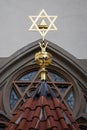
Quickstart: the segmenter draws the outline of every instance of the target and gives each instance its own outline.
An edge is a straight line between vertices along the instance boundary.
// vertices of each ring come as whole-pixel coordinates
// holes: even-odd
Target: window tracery
[[[38,86],[40,84],[40,80],[39,71],[35,70],[36,71],[27,72],[21,76],[17,77],[12,83],[9,99],[10,108],[12,112],[17,110],[21,105],[22,104],[33,94],[35,90]],[[59,100],[60,100],[66,104],[71,110],[72,112],[74,109],[76,100],[75,95],[75,90],[71,82],[70,82],[66,79],[65,78],[65,77],[60,76],[58,73],[54,72],[48,71],[47,78],[47,82],[50,86],[51,87],[55,90],[58,96]]]

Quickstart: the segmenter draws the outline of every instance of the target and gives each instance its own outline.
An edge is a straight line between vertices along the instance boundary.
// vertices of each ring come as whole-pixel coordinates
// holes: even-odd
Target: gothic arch
[[[44,40],[49,43],[47,47],[47,51],[51,53],[52,53],[53,57],[53,61],[51,66],[47,69],[52,69],[53,71],[57,71],[62,75],[63,75],[72,82],[77,88],[79,101],[78,108],[80,109],[75,110],[75,114],[73,115],[77,118],[76,119],[78,118],[78,120],[82,117],[86,118],[86,113],[84,113],[84,109],[82,104],[86,104],[85,100],[87,91],[87,74],[86,72],[79,63],[79,61],[73,56],[55,44],[50,42],[51,41]],[[38,43],[39,42],[42,40],[38,40],[26,46],[19,50],[9,57],[7,58],[5,58],[5,60],[1,66],[0,75],[0,79],[1,83],[0,88],[3,93],[2,92],[1,102],[0,100],[1,106],[1,110],[2,110],[5,115],[6,113],[6,118],[10,119],[11,117],[9,114],[8,108],[6,108],[7,104],[5,100],[6,100],[6,96],[5,98],[7,88],[9,84],[13,79],[15,76],[16,75],[24,73],[24,71],[30,70],[31,69],[38,68],[34,60],[34,56],[36,52],[40,50]],[[8,94],[7,95],[8,97]]]

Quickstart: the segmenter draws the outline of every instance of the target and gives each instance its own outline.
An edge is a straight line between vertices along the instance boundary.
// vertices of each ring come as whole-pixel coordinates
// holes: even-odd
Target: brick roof
[[[75,121],[72,115],[68,109],[65,105],[65,104],[60,102],[56,96],[56,95],[53,91],[45,81],[42,81],[40,87],[36,89],[35,93],[29,98],[27,102],[25,102],[22,106],[14,115],[12,120],[8,123],[6,129],[4,130],[80,130],[78,123]]]

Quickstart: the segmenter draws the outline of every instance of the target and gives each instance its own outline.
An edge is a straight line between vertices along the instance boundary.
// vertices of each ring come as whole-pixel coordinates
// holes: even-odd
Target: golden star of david
[[[52,31],[57,30],[57,28],[54,24],[55,20],[56,20],[57,16],[49,16],[43,8],[42,10],[39,14],[38,16],[29,16],[29,17],[32,22],[32,24],[30,28],[28,29],[31,31],[38,31],[41,35],[44,41],[44,38],[48,31]]]

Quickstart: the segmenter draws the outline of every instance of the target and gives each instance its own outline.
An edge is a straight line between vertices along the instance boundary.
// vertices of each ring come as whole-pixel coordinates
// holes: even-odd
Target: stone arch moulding
[[[5,59],[4,63],[1,65],[0,72],[0,77],[1,85],[0,87],[2,87],[5,82],[9,80],[6,80],[10,78],[13,73],[15,73],[21,69],[28,66],[34,64],[32,65],[36,64],[34,60],[35,51],[36,52],[40,50],[40,48],[38,42],[41,42],[41,40],[38,40],[34,42],[30,44],[29,44],[16,52],[12,55],[10,57],[6,58]],[[55,44],[50,42],[51,41],[44,40],[49,43],[47,49],[51,54],[52,52],[53,58],[52,66],[53,64],[53,66],[57,66],[71,75],[85,86],[87,85],[87,74],[85,70],[81,67],[77,59],[66,51],[61,48]]]

